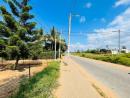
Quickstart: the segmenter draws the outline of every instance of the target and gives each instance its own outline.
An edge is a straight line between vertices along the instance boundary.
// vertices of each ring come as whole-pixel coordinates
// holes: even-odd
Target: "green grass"
[[[112,63],[126,65],[124,66],[129,66],[130,68],[130,54],[119,54],[115,55],[109,54],[99,54],[85,53],[74,53],[74,55],[75,55],[88,58],[92,59],[99,60],[107,62],[111,62]]]
[[[58,85],[57,80],[59,76],[59,67],[60,63],[58,62],[51,62],[48,67],[43,70],[42,72],[38,73],[29,80],[28,78],[23,79],[19,88],[18,92],[10,98],[54,98],[53,93],[54,87],[55,89]]]

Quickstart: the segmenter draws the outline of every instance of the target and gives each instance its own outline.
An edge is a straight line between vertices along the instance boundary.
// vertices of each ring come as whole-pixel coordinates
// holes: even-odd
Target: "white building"
[[[130,51],[127,49],[121,49],[121,51],[126,53],[130,53]]]
[[[118,50],[111,50],[111,53],[114,54],[118,54],[119,53]]]
[[[110,51],[112,52],[110,53],[114,54],[118,54],[120,52],[116,49],[114,49]],[[126,49],[121,49],[121,52],[124,53],[130,53],[130,50]]]

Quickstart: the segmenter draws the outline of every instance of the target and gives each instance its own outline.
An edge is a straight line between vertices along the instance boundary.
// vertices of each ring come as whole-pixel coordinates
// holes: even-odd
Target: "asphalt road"
[[[107,85],[105,86],[111,89],[121,98],[130,98],[130,73],[129,75],[130,71],[130,70],[125,70],[118,67],[116,67],[114,66],[113,68],[112,64],[108,63],[104,63],[97,61],[84,58],[79,57],[71,56],[72,60],[73,60],[80,65],[88,72],[95,77],[95,79],[99,81],[105,85]]]

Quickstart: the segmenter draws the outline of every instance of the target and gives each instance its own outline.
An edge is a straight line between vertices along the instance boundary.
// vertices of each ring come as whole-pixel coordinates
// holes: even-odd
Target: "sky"
[[[54,25],[56,27],[58,31],[63,31],[62,36],[62,37],[66,39],[66,42],[68,42],[68,21],[69,13],[76,14],[80,15],[80,17],[73,16],[72,19],[71,43],[71,51],[80,50],[92,49],[99,48],[106,48],[107,45],[110,49],[113,49],[118,48],[118,33],[116,32],[111,32],[114,31],[121,30],[121,46],[125,46],[130,49],[130,0],[30,0],[30,6],[31,4],[33,8],[34,9],[30,12],[35,15],[35,19],[34,19],[38,24],[37,28],[38,27],[42,27],[43,28],[45,32],[50,32],[50,30]],[[5,5],[2,0],[0,0],[0,5]],[[6,6],[8,9],[9,10],[8,6]],[[1,16],[0,19],[1,21]]]

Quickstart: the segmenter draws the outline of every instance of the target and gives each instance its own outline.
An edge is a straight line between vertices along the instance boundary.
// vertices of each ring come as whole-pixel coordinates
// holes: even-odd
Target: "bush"
[[[85,54],[82,54],[82,57],[85,57]]]
[[[119,62],[121,64],[125,65],[130,66],[130,58],[122,57],[120,57]]]
[[[129,58],[130,58],[130,52],[129,54],[125,54],[126,57]]]

